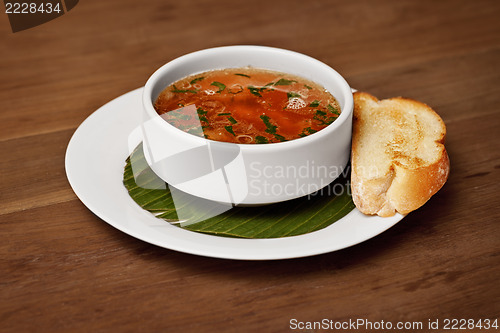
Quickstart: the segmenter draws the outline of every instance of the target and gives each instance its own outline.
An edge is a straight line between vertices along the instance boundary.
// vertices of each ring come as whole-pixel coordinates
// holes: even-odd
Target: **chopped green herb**
[[[245,74],[237,73],[233,74],[236,75],[245,77],[250,78],[250,76]]]
[[[309,86],[304,84],[304,87],[310,90],[313,89],[313,88]]]
[[[195,83],[204,79],[204,77],[199,77],[197,78],[196,78],[191,81],[190,80],[190,84],[195,84]]]
[[[267,84],[263,87],[268,87],[276,84],[273,82],[271,82]]]
[[[294,98],[296,97],[301,98],[301,95],[295,92],[288,92],[287,95],[288,99]]]
[[[200,116],[199,119],[201,121],[208,122],[208,118],[207,120],[206,116]]]
[[[300,137],[304,137],[310,134],[316,133],[318,131],[316,130],[315,130],[310,127],[307,127],[303,129],[302,133],[299,134]]]
[[[277,133],[276,132],[277,126],[272,124],[271,125],[270,119],[269,117],[265,115],[261,115],[260,117],[263,121],[267,128],[265,131],[268,133],[273,134]]]
[[[227,86],[222,83],[215,81],[210,84],[213,86],[215,86],[219,88],[220,89],[216,92],[219,93],[220,93],[225,90],[226,87]]]
[[[315,114],[313,118],[313,119],[317,120],[322,124],[326,124],[325,118],[326,114],[327,113],[321,110],[316,110]]]
[[[308,128],[303,129],[309,133],[307,134],[312,134],[317,132],[318,131],[313,129],[310,127],[306,127]]]
[[[204,110],[200,107],[197,108],[197,113],[200,115],[205,115],[209,112]]]
[[[328,120],[327,124],[329,125],[330,124],[334,122],[337,118],[338,117],[329,117]]]
[[[319,121],[321,125],[322,124],[326,124],[325,123],[324,119],[322,119],[316,115],[312,118]]]
[[[318,107],[320,104],[321,103],[317,100],[315,100],[309,104],[309,107]]]
[[[277,81],[274,85],[276,86],[283,85],[289,85],[298,81],[293,80],[289,80],[282,78],[281,79]]]
[[[225,129],[234,136],[235,136],[235,134],[233,130],[232,126],[225,126]]]
[[[171,92],[176,93],[197,93],[197,90],[192,90],[178,89],[174,84],[173,86],[173,90],[172,88]]]
[[[268,139],[266,137],[260,136],[256,136],[255,141],[258,144],[263,144],[268,143]]]
[[[327,119],[327,113],[321,110],[316,110],[315,116],[312,118],[317,120],[323,125],[329,125],[334,122],[337,118],[336,116],[329,116]]]
[[[231,115],[231,113],[219,113],[218,116],[222,116]]]
[[[327,107],[329,111],[335,114],[340,115],[340,114],[337,108],[333,107],[332,105],[328,104]]]
[[[288,140],[284,139],[286,138],[278,134],[274,134],[275,138],[282,142],[286,141]]]
[[[229,118],[228,116],[228,120],[233,124],[236,124],[237,123],[237,119],[236,121],[231,115]]]
[[[262,96],[259,92],[266,88],[257,88],[252,86],[248,86],[249,91],[253,94],[259,97],[263,97]]]

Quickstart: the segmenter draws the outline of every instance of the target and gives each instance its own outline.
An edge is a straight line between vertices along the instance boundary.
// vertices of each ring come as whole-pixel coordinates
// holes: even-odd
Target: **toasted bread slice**
[[[446,182],[449,172],[449,160],[444,144],[446,129],[443,121],[430,107],[418,101],[397,97],[380,101],[369,93],[358,92],[354,94],[354,109],[352,151],[351,161],[352,165],[351,184],[353,201],[359,210],[367,215],[392,216],[396,211],[402,214],[406,214],[420,207],[432,197]]]

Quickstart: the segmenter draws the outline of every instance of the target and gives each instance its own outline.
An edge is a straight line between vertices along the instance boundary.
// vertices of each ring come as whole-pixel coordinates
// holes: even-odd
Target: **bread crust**
[[[445,183],[449,174],[450,165],[449,158],[444,146],[446,131],[444,123],[437,113],[425,104],[411,99],[397,97],[380,101],[376,97],[364,92],[355,92],[354,97],[354,108],[353,133],[351,159],[352,164],[351,183],[353,201],[359,210],[366,214],[383,216],[384,217],[391,216],[398,212],[402,214],[407,214],[425,204]],[[433,116],[436,127],[440,128],[439,134],[433,133],[436,137],[435,142],[438,148],[432,163],[402,163],[396,159],[389,160],[390,166],[386,172],[374,178],[368,178],[360,172],[360,166],[358,162],[362,156],[360,146],[364,134],[362,128],[366,129],[369,125],[363,114],[369,107],[372,113],[387,107],[395,106],[402,112],[410,107],[415,108],[420,112],[430,112]],[[374,132],[381,130],[375,128]]]

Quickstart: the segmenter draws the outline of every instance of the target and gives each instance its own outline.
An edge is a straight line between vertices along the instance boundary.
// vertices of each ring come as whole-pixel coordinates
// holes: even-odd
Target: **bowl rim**
[[[294,51],[273,47],[253,45],[232,45],[204,49],[185,54],[170,61],[158,68],[148,79],[144,87],[142,98],[143,107],[149,119],[161,119],[153,106],[153,89],[156,85],[170,69],[189,61],[205,55],[209,55],[220,52],[233,51],[243,51],[254,50],[264,52],[269,52],[280,53],[309,61],[331,73],[338,82],[341,87],[339,92],[344,98],[345,102],[339,117],[332,123],[324,128],[312,134],[302,137],[282,142],[258,144],[233,143],[214,140],[201,137],[186,132],[176,127],[165,121],[160,122],[164,126],[166,130],[176,130],[178,135],[186,136],[186,140],[197,142],[197,145],[209,143],[215,143],[222,146],[226,145],[237,146],[241,149],[259,150],[263,149],[267,150],[287,148],[293,145],[306,145],[318,140],[339,128],[350,119],[353,112],[354,103],[351,89],[344,77],[331,67],[323,62],[310,56]],[[189,75],[193,75],[201,72],[194,71]],[[202,72],[210,71],[211,69],[202,70]],[[265,69],[267,68],[260,66],[255,67]],[[214,68],[212,70],[224,68],[224,67]]]

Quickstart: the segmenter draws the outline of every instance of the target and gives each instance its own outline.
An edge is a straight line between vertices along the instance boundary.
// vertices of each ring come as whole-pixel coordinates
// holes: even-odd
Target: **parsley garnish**
[[[233,124],[236,124],[237,123],[237,119],[236,121],[231,115],[229,118],[228,116],[228,120]]]
[[[255,141],[258,144],[263,144],[268,143],[268,139],[266,137],[260,136],[256,136]]]
[[[275,83],[274,84],[275,86],[282,85],[289,85],[298,81],[293,80],[290,80],[282,78]]]
[[[308,128],[303,129],[309,133],[307,134],[312,134],[317,132],[318,131],[313,129],[310,127],[306,127]]]
[[[236,75],[245,77],[250,78],[250,76],[245,74],[237,73],[233,74]]]
[[[235,136],[235,134],[233,130],[232,126],[225,126],[225,129],[234,136]]]
[[[261,115],[260,117],[263,121],[267,128],[265,131],[268,133],[273,134],[277,133],[276,132],[277,126],[271,124],[270,119],[269,117],[265,115]]]
[[[226,87],[227,86],[222,83],[215,81],[210,84],[213,86],[215,86],[219,88],[220,89],[216,92],[219,93],[220,93],[225,90]]]
[[[261,97],[263,96],[259,93],[265,90],[266,89],[265,87],[257,88],[253,86],[248,86],[249,91],[253,94],[259,97]]]
[[[327,113],[321,110],[316,110],[315,116],[312,118],[317,120],[323,125],[329,125],[335,121],[337,117],[333,117],[331,116],[327,118]]]
[[[282,142],[286,141],[288,140],[284,139],[286,138],[278,134],[274,134],[275,138]]]
[[[265,131],[266,132],[271,134],[275,136],[274,137],[280,141],[287,141],[284,137],[276,133],[277,127],[277,126],[272,124],[269,117],[265,115],[261,115],[260,117],[263,121],[267,128]]]
[[[309,86],[304,84],[304,88],[305,87],[310,90],[313,89],[313,88]]]
[[[191,81],[190,80],[190,84],[193,84],[204,79],[204,77],[200,77],[196,78]]]
[[[295,97],[300,98],[301,98],[301,95],[295,92],[288,92],[287,95],[288,99],[295,98]]]
[[[208,118],[207,120],[206,116],[200,116],[199,119],[201,121],[208,122]]]
[[[316,110],[316,112],[313,118],[313,119],[318,120],[321,124],[325,124],[325,120],[326,112],[320,110]]]
[[[197,108],[197,113],[200,115],[205,115],[209,112],[204,110],[200,107]]]
[[[317,107],[321,104],[320,103],[318,100],[314,100],[314,101],[310,103],[309,107]]]
[[[219,113],[218,116],[222,116],[231,115],[231,113]]]
[[[302,133],[299,134],[300,137],[304,137],[310,134],[316,133],[318,131],[316,130],[315,130],[310,127],[307,127],[303,129]]]
[[[337,115],[341,115],[340,114],[337,108],[334,107],[329,104],[328,103],[327,107],[329,111]]]

